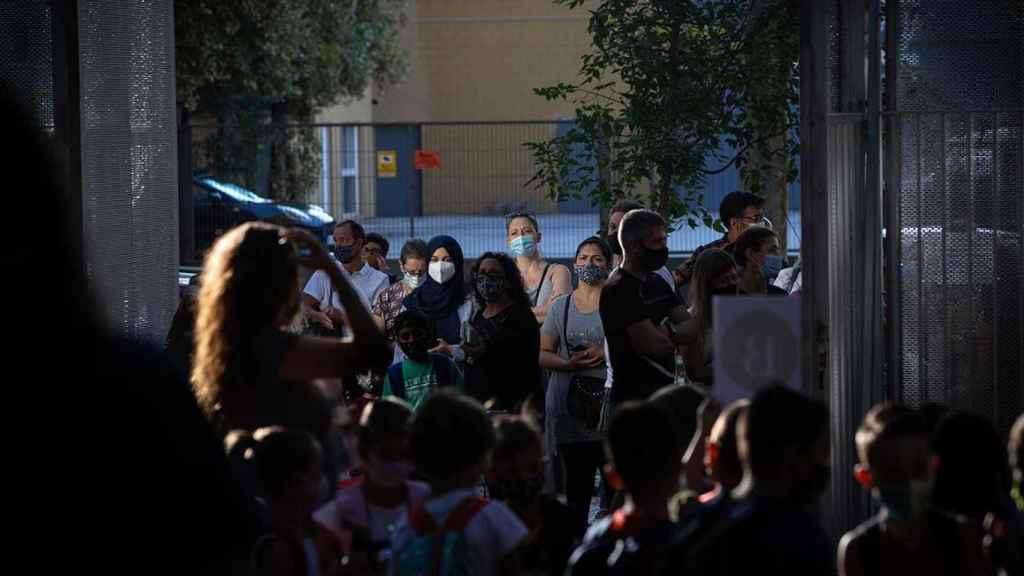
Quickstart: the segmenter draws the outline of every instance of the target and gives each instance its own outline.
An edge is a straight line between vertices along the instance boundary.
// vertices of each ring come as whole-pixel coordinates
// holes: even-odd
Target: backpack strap
[[[569,316],[569,309],[572,304],[572,293],[571,291],[567,297],[563,313],[563,340],[562,344],[567,352],[567,359],[571,357],[569,353],[570,349],[570,345],[568,341],[567,331]]]
[[[463,500],[448,516],[445,522],[445,530],[447,531],[460,533],[464,531],[469,522],[485,507],[489,504],[488,500],[478,497],[472,496]]]
[[[431,353],[432,366],[438,382],[438,387],[454,387],[455,383],[452,375],[451,362],[446,355],[435,353]]]
[[[433,517],[426,509],[422,502],[414,507],[409,514],[409,525],[417,536],[425,536],[437,533],[440,529]]]
[[[405,360],[402,360],[391,365],[388,370],[387,374],[391,389],[392,395],[405,400],[405,390],[403,366]]]

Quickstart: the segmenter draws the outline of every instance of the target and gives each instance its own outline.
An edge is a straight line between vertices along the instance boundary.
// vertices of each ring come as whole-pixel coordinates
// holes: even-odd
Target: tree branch
[[[708,170],[701,169],[701,173],[708,176],[722,173],[735,163],[736,160],[743,156],[743,154],[753,146],[768,140],[788,133],[789,127],[779,132],[759,138],[748,143],[736,153],[732,159],[722,166],[716,169],[708,171]]]

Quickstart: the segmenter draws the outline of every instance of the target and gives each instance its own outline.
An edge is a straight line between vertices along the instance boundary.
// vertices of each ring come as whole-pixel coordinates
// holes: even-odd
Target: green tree
[[[405,0],[239,0],[227,3],[216,0],[175,0],[175,20],[178,100],[189,113],[213,116],[222,128],[213,133],[209,145],[220,173],[228,173],[251,186],[262,176],[268,177],[270,194],[281,199],[296,199],[318,179],[317,143],[313,131],[283,129],[288,122],[310,122],[321,108],[363,96],[371,84],[382,90],[403,78],[407,62],[398,40],[404,17]],[[260,150],[270,150],[269,168],[260,170],[255,159]]]
[[[588,29],[593,47],[582,59],[579,81],[535,89],[535,93],[550,100],[567,99],[575,104],[574,126],[564,135],[530,145],[538,169],[530,184],[546,188],[556,202],[579,196],[588,189],[593,202],[606,208],[651,183],[647,202],[674,224],[717,225],[703,205],[701,188],[707,177],[736,165],[749,189],[762,192],[782,165],[786,181],[795,178],[795,141],[787,136],[797,123],[799,30],[796,5],[789,0],[602,0],[591,12]],[[574,9],[584,6],[586,0],[553,0]],[[724,156],[720,150],[724,140],[735,152]]]

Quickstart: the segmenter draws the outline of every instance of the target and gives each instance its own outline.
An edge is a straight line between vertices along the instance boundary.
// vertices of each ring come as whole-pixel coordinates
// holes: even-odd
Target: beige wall
[[[589,50],[586,6],[572,11],[549,0],[409,0],[408,20],[401,39],[409,58],[409,71],[404,81],[382,93],[369,92],[364,99],[326,109],[317,119],[323,123],[382,122],[449,122],[551,120],[573,116],[572,102],[549,102],[533,93],[534,88],[577,79],[582,55]],[[423,197],[425,214],[493,214],[524,206],[542,213],[556,209],[543,192],[523,187],[536,170],[525,144],[553,136],[554,125],[423,127],[422,146],[441,153],[442,170],[423,175]],[[369,129],[360,130],[360,213],[366,217],[375,213],[373,186],[375,179],[375,157]],[[341,204],[338,166],[332,166],[332,208]]]
[[[586,8],[570,10],[547,0],[421,0],[412,3],[408,25],[403,35],[403,42],[410,55],[410,72],[406,81],[379,97],[374,113],[375,121],[422,121],[551,120],[571,115],[571,105],[566,102],[548,102],[532,93],[533,88],[575,79],[580,65],[580,59],[589,46]]]

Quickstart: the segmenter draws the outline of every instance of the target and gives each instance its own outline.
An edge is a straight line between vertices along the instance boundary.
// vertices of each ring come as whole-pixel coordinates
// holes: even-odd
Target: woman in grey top
[[[569,293],[572,289],[572,280],[570,271],[564,265],[548,263],[540,253],[539,246],[542,238],[536,217],[531,213],[512,213],[506,217],[507,238],[510,252],[515,259],[518,268],[523,279],[532,310],[539,323],[543,323],[551,304],[557,297]]]
[[[576,290],[555,300],[551,305],[541,330],[540,364],[550,373],[546,397],[545,433],[554,456],[561,458],[565,472],[565,488],[567,500],[574,513],[578,536],[585,530],[594,484],[595,472],[603,469],[605,459],[602,447],[602,436],[597,427],[604,392],[605,370],[604,335],[599,312],[601,289],[608,276],[612,253],[606,242],[598,237],[590,237],[578,246],[575,261],[575,269],[580,281]]]

